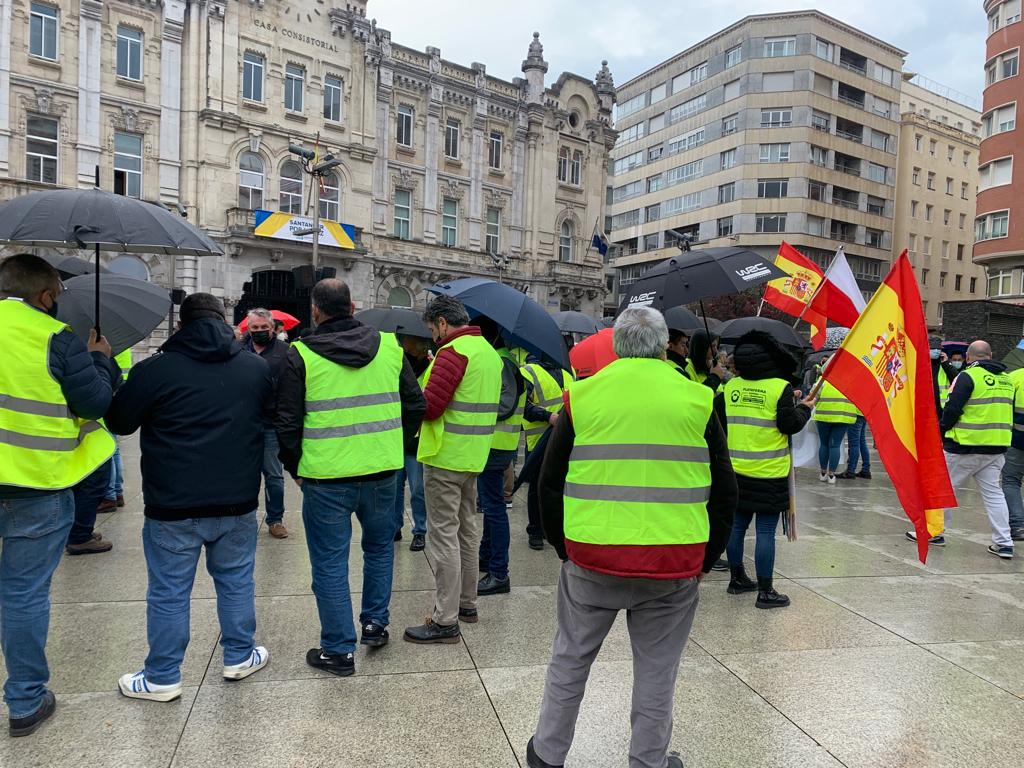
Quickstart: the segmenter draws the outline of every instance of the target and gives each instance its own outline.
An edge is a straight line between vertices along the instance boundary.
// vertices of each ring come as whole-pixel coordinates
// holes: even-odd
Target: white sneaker
[[[233,680],[241,680],[262,669],[269,662],[269,653],[265,647],[257,646],[253,650],[249,658],[241,663],[234,665],[225,665],[223,672],[223,678]]]
[[[827,477],[827,483],[831,485],[835,485],[837,481],[837,477],[833,474],[829,474]]]
[[[180,682],[169,685],[161,685],[146,681],[144,670],[133,674],[129,673],[122,676],[119,680],[119,687],[122,694],[127,697],[162,702],[169,702],[181,696],[182,686]]]
[[[828,478],[827,473],[821,471],[819,479],[822,482],[826,482]]]

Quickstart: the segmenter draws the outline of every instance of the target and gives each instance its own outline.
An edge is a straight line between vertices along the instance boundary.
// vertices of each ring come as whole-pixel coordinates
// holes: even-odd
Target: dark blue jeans
[[[112,458],[112,465],[110,475],[110,480],[104,498],[114,500],[123,495],[123,462],[118,445]]]
[[[284,470],[278,455],[279,447],[276,431],[272,428],[266,428],[264,435],[264,451],[262,471],[264,480],[265,504],[265,521],[268,525],[282,521],[284,512]]]
[[[73,487],[75,511],[74,516],[74,523],[68,536],[67,544],[81,544],[90,540],[93,536],[97,513],[97,508],[99,504],[105,497],[111,476],[113,459],[106,461],[92,473]]]
[[[412,534],[426,534],[426,509],[423,482],[423,466],[416,459],[415,454],[406,454],[404,458],[404,468],[396,473],[396,490],[395,515],[397,530],[403,530],[405,517],[405,486],[407,481],[410,491],[410,501],[413,523]]]
[[[37,711],[45,695],[49,674],[45,651],[50,615],[49,595],[52,576],[59,563],[74,515],[73,491],[67,490],[26,498],[0,499],[0,643],[5,659],[7,678],[4,684],[4,697],[11,718],[25,717]]]
[[[868,430],[865,417],[858,416],[856,422],[850,426],[847,433],[848,445],[848,461],[846,471],[850,473],[856,473],[858,457],[860,458],[861,470],[866,472],[870,471],[870,457],[867,442],[867,436]]]
[[[315,596],[321,625],[321,647],[326,654],[339,655],[355,652],[357,637],[352,615],[348,560],[352,534],[352,513],[356,515],[362,528],[363,582],[360,624],[371,622],[384,626],[390,623],[389,606],[392,588],[395,526],[394,513],[396,479],[393,475],[381,480],[349,483],[319,484],[307,480],[303,481],[303,518],[312,571],[312,590]]]
[[[510,527],[509,518],[504,499],[504,480],[505,468],[499,469],[485,469],[477,478],[477,489],[479,505],[484,517],[483,531],[480,548],[480,570],[488,572],[496,578],[502,579],[507,578],[509,565]]]
[[[828,471],[834,473],[838,466],[840,459],[842,443],[849,425],[845,423],[840,423],[816,421],[819,438],[819,465],[822,472]]]
[[[755,571],[758,578],[772,578],[775,558],[775,536],[781,513],[762,513],[754,514],[737,509],[734,515],[732,532],[726,550],[730,567],[738,567],[743,565],[744,537],[753,517],[756,517]]]

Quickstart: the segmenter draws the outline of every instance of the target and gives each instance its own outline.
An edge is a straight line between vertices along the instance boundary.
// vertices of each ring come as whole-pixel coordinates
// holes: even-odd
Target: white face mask
[[[288,340],[288,336],[287,332],[283,331],[277,334],[277,339],[281,341],[286,341]]]
[[[951,361],[951,365],[956,369],[961,369],[964,362],[960,361]]]

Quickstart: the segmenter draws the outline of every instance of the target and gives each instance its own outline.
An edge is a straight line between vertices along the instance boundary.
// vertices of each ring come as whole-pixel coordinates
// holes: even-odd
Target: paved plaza
[[[14,740],[0,734],[0,766],[7,768],[130,768],[506,767],[525,766],[525,745],[535,724],[555,622],[554,595],[559,563],[552,550],[532,552],[525,543],[525,492],[513,510],[512,594],[480,599],[481,623],[463,626],[462,644],[423,647],[401,641],[401,630],[429,615],[433,580],[424,554],[408,552],[408,535],[396,549],[391,645],[378,651],[358,650],[356,677],[341,680],[306,666],[304,652],[318,644],[318,625],[295,485],[288,483],[288,540],[274,541],[261,529],[256,565],[258,641],[271,651],[269,667],[239,684],[222,680],[213,584],[204,572],[198,576],[192,603],[192,640],[183,670],[184,696],[170,705],[126,699],[117,692],[117,676],[140,669],[146,652],[145,604],[146,572],[140,537],[142,522],[137,440],[123,441],[128,505],[100,519],[98,529],[116,545],[112,553],[63,559],[54,581],[49,653],[58,713],[32,737]],[[872,768],[1019,765],[1024,761],[1024,556],[1006,563],[987,554],[988,524],[975,490],[957,490],[964,507],[956,514],[945,549],[933,550],[925,568],[902,532],[909,527],[885,476],[827,486],[802,469],[799,475],[799,542],[779,541],[776,587],[793,598],[790,609],[755,611],[753,595],[729,596],[718,572],[707,579],[678,683],[673,745],[689,768]],[[619,619],[593,669],[568,767],[625,768],[632,666],[623,616]],[[361,560],[356,548],[351,559],[353,592],[361,590]]]

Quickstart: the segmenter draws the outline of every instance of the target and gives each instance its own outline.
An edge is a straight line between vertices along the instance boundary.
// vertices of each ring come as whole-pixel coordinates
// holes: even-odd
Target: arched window
[[[139,258],[135,256],[123,255],[115,258],[107,265],[110,272],[145,281],[148,281],[150,277],[150,271],[146,264]]]
[[[253,210],[262,208],[265,180],[264,165],[262,159],[256,154],[252,152],[245,152],[240,156],[239,167],[238,207]]]
[[[323,177],[323,184],[320,194],[320,217],[332,221],[340,221],[340,190],[339,177],[334,173],[330,173]]]
[[[400,286],[395,286],[390,289],[388,297],[388,304],[392,307],[411,308],[413,305],[411,293],[408,289]]]
[[[571,262],[573,259],[573,225],[568,221],[564,221],[561,226],[559,242],[559,260],[563,262]]]
[[[296,161],[288,160],[281,166],[280,193],[280,200],[279,211],[287,213],[301,215],[303,210],[304,172]]]
[[[574,185],[579,186],[581,183],[582,152],[578,150],[573,152],[570,167],[570,175],[569,182]]]
[[[568,147],[559,148],[557,168],[557,179],[561,182],[568,182],[569,166],[569,159],[570,155]]]

